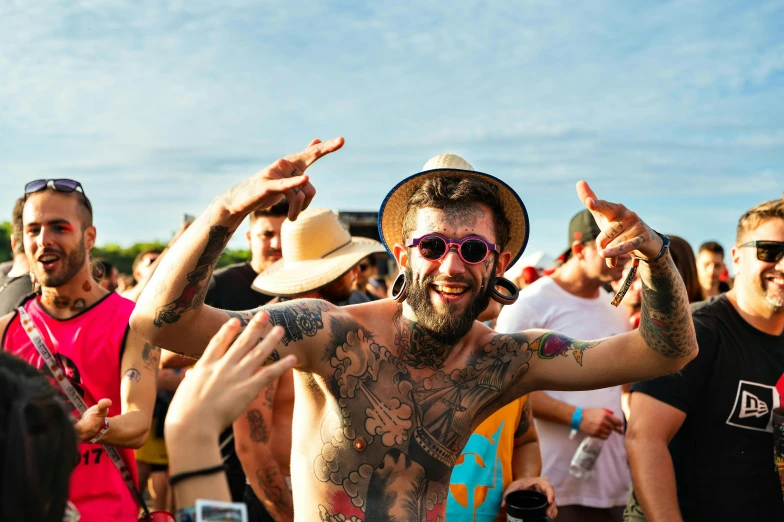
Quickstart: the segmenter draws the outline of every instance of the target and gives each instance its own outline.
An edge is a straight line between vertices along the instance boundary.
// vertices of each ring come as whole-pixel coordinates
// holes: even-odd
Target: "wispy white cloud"
[[[6,215],[25,181],[39,177],[70,176],[82,180],[95,203],[101,240],[125,243],[164,235],[175,227],[182,212],[202,209],[214,195],[283,154],[302,148],[312,137],[347,136],[347,148],[313,167],[320,206],[374,210],[394,182],[418,169],[430,156],[446,151],[461,153],[477,168],[501,176],[522,192],[534,219],[530,248],[560,251],[567,218],[580,207],[573,189],[575,180],[587,178],[605,198],[633,203],[648,220],[682,225],[685,237],[696,243],[709,236],[731,241],[732,228],[711,217],[717,200],[732,222],[747,206],[780,193],[784,183],[784,136],[781,132],[784,90],[783,1],[753,3],[700,0],[646,3],[517,1],[498,4],[436,1],[419,3],[231,1],[223,2],[13,1],[0,4],[0,76],[0,216]]]

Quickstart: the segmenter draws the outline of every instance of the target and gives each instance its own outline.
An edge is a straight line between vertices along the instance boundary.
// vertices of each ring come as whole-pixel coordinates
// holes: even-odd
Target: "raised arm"
[[[344,142],[340,137],[325,143],[315,140],[305,150],[281,159],[217,197],[204,212],[172,246],[140,297],[131,319],[131,327],[149,342],[172,351],[197,356],[203,352],[209,341],[229,317],[237,316],[245,326],[250,313],[231,313],[215,309],[203,304],[212,272],[223,250],[234,232],[246,216],[255,210],[270,207],[285,196],[290,202],[289,218],[293,220],[310,203],[316,191],[303,173],[309,166],[321,157],[340,148]]]
[[[553,332],[533,331],[526,332],[526,340],[537,357],[532,357],[528,379],[533,389],[554,389],[576,390],[601,388],[650,378],[679,370],[697,355],[698,348],[685,287],[661,236],[648,227],[637,215],[622,205],[598,199],[587,184],[582,181],[576,186],[581,199],[593,215],[603,232],[595,239],[600,254],[607,259],[608,264],[613,264],[618,256],[628,253],[640,258],[639,269],[643,286],[641,320],[639,328],[631,332],[600,340],[578,341]]]

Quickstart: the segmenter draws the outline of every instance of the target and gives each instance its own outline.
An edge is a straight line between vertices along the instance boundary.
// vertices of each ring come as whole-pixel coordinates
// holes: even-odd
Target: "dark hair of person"
[[[0,520],[19,522],[62,522],[69,490],[69,479],[77,457],[77,443],[73,425],[58,392],[38,370],[8,352],[0,350],[0,471]]]
[[[697,274],[696,260],[691,245],[681,237],[669,234],[670,242],[669,250],[677,269],[680,274],[686,288],[689,303],[700,301],[703,299],[702,293]]]
[[[132,266],[132,272],[135,273],[138,266],[146,255],[153,254],[161,255],[164,249],[157,247],[152,247],[143,250],[135,257]]]
[[[722,246],[718,242],[714,241],[707,241],[700,245],[698,252],[705,251],[716,254],[720,254],[723,258],[724,254],[724,250]]]
[[[14,249],[13,254],[15,255],[24,253],[23,230],[24,230],[23,223],[23,211],[25,200],[24,196],[21,198],[17,199],[14,205],[12,213],[12,234],[14,238],[16,248]]]
[[[288,215],[289,207],[289,203],[285,198],[268,209],[257,210],[251,213],[250,218],[250,222],[253,223],[258,217],[285,217]]]
[[[480,203],[486,205],[493,214],[493,224],[495,235],[495,241],[502,251],[508,242],[510,223],[503,210],[498,188],[491,183],[474,176],[444,175],[426,179],[422,183],[409,198],[405,217],[403,223],[403,240],[408,239],[412,231],[416,229],[417,221],[417,210],[424,208],[433,208],[448,212],[455,211],[463,212],[467,210],[471,211]]]

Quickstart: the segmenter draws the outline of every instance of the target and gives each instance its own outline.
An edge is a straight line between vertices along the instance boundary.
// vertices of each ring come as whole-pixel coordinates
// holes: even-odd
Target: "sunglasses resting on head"
[[[69,179],[40,179],[29,182],[24,187],[25,201],[29,195],[45,190],[50,189],[59,192],[68,193],[77,192],[81,193],[82,198],[91,214],[92,214],[92,208],[90,203],[80,182]]]

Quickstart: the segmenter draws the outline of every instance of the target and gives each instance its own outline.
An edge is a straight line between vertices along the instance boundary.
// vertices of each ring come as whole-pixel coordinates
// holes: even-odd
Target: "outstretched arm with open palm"
[[[154,345],[198,358],[212,337],[229,317],[240,316],[203,305],[212,272],[222,252],[232,235],[247,215],[256,210],[268,208],[286,197],[290,203],[289,219],[294,220],[310,203],[315,194],[315,189],[305,171],[317,160],[341,148],[344,142],[342,137],[325,142],[315,139],[303,150],[280,159],[218,196],[205,211],[172,246],[140,297],[131,319],[131,327]]]
[[[573,390],[600,388],[654,377],[678,370],[696,356],[698,348],[685,287],[668,251],[663,251],[664,238],[651,229],[638,215],[621,204],[599,199],[585,181],[579,181],[576,187],[579,198],[592,214],[602,232],[596,239],[598,253],[612,265],[618,256],[630,254],[641,259],[639,268],[643,285],[641,322],[638,330],[604,339],[588,341],[577,341],[553,332],[527,331],[525,340],[539,356],[531,358],[530,369],[526,378],[534,389]]]

